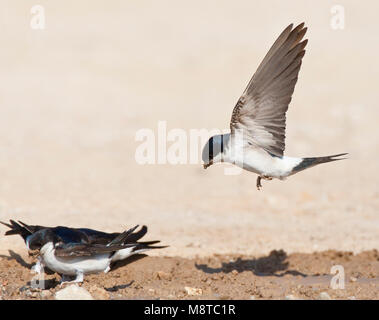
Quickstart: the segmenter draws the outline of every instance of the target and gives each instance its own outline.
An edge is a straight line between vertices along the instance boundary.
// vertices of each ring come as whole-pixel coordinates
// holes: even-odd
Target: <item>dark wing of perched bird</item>
[[[154,241],[145,244],[141,244],[128,241],[128,238],[138,226],[138,225],[134,227],[121,233],[117,236],[111,241],[106,244],[92,243],[85,243],[77,241],[83,239],[65,239],[64,243],[59,243],[55,248],[55,255],[60,257],[71,256],[90,256],[96,254],[108,253],[112,253],[122,249],[133,247],[150,248],[149,245],[150,244],[158,243]],[[82,231],[75,230],[74,234],[78,232],[82,233]],[[61,237],[61,234],[58,236]]]
[[[135,244],[115,245],[108,246],[106,245],[97,244],[75,243],[59,243],[55,248],[55,255],[61,257],[84,256],[90,256],[98,254],[107,253],[113,253],[119,250],[135,246]]]
[[[148,230],[147,226],[143,225],[140,230],[134,233],[132,233],[127,237],[127,241],[130,243],[134,243],[141,239],[147,232]]]
[[[230,126],[233,135],[238,129],[252,147],[261,148],[274,155],[282,156],[285,148],[285,138],[286,112],[290,103],[304,54],[307,40],[301,41],[307,30],[302,23],[292,30],[293,24],[289,25],[280,35],[270,49],[259,66],[233,110]]]
[[[128,241],[128,238],[132,233],[138,226],[138,225],[134,227],[128,230],[127,230],[120,234],[110,242],[106,245],[109,246],[110,246],[118,244],[124,244],[127,240],[130,244],[130,241]]]
[[[132,252],[145,249],[156,249],[165,248],[168,246],[151,246],[160,242],[159,240],[153,241],[138,242],[138,240],[142,238],[146,233],[147,231],[147,227],[143,226],[139,232],[133,233],[133,232],[138,226],[138,225],[126,231],[121,234],[110,243],[107,245],[122,244],[130,244],[134,247],[133,248]]]
[[[139,226],[137,225],[136,227],[129,229],[127,235],[124,231],[124,233],[117,233],[119,232],[111,233],[107,233],[91,229],[86,228],[82,228],[76,229],[86,234],[88,238],[90,243],[103,244],[108,244],[112,241],[118,241],[117,238],[121,236],[122,237],[126,238],[127,236],[127,240],[130,244],[130,242],[136,242],[146,234],[148,230],[146,226],[142,226],[141,228],[142,229],[137,232],[133,233],[133,231]]]

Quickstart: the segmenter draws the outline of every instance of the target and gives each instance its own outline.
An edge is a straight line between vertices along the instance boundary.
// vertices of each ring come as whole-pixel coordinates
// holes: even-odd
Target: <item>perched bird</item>
[[[109,271],[113,262],[126,259],[132,255],[148,250],[162,248],[166,246],[152,246],[160,241],[137,242],[147,233],[147,227],[143,226],[138,232],[134,232],[138,226],[135,227],[121,233],[107,233],[91,229],[83,228],[71,228],[60,226],[52,228],[35,225],[28,225],[20,221],[18,223],[12,220],[8,223],[0,222],[11,229],[4,234],[8,235],[19,234],[25,241],[28,250],[39,250],[39,260],[37,264],[33,269],[39,273],[43,265],[62,275],[62,283],[67,282],[67,276],[77,276],[73,282],[82,282],[85,274],[96,273],[102,271],[106,273]]]
[[[285,140],[286,112],[292,96],[304,54],[307,40],[302,40],[307,30],[302,23],[293,29],[293,24],[289,25],[280,35],[270,49],[259,66],[233,110],[230,125],[231,133],[211,137],[203,148],[202,157],[205,169],[215,163],[222,162],[231,163],[251,172],[258,174],[256,185],[259,191],[261,187],[261,179],[270,180],[274,178],[283,179],[298,172],[322,163],[345,159],[340,157],[348,153],[343,153],[330,156],[302,158],[284,156]]]

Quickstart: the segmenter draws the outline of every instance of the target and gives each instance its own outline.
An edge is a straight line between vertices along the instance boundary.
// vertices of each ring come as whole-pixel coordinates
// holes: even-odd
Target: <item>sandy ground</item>
[[[379,265],[379,252],[374,250],[354,255],[350,252],[327,251],[313,254],[287,254],[283,251],[273,251],[267,256],[254,257],[241,255],[215,255],[211,257],[190,259],[178,257],[150,257],[136,256],[122,263],[116,264],[108,274],[89,275],[81,285],[96,299],[224,299],[322,299],[326,292],[331,299],[379,299],[379,279],[377,272]],[[12,251],[10,257],[0,257],[0,291],[3,299],[53,299],[56,292],[71,284],[59,285],[60,277],[52,273],[45,277],[44,288],[37,289],[30,284],[33,276],[29,270],[32,259],[23,259]],[[332,276],[330,272],[333,265],[344,266],[344,288],[334,288],[331,284]]]
[[[258,1],[137,1],[65,1],[64,5],[42,0],[38,3],[45,7],[46,25],[45,30],[32,30],[30,25],[32,1],[2,1],[0,67],[0,220],[19,219],[31,224],[82,226],[109,231],[119,231],[137,224],[145,224],[150,228],[146,240],[160,239],[169,248],[149,254],[155,257],[141,260],[162,258],[162,265],[178,260],[189,264],[216,254],[254,257],[267,256],[273,250],[284,250],[289,256],[331,250],[356,253],[379,248],[379,201],[377,160],[379,147],[377,123],[379,94],[377,88],[379,69],[377,62],[379,26],[376,17],[378,3],[370,0],[359,6],[355,1],[339,1],[345,10],[345,29],[332,30],[330,1]],[[135,160],[135,152],[140,143],[134,138],[138,129],[147,128],[157,132],[158,121],[167,121],[167,129],[228,129],[232,109],[263,56],[282,29],[291,22],[298,23],[304,20],[309,28],[307,51],[287,117],[286,156],[313,156],[349,152],[351,159],[314,168],[282,181],[263,182],[263,191],[255,190],[255,174],[224,175],[225,164],[203,170],[201,164],[161,165],[138,165]],[[24,257],[26,252],[21,238],[0,236],[0,253],[9,257],[9,249]],[[7,229],[0,225],[1,234]]]

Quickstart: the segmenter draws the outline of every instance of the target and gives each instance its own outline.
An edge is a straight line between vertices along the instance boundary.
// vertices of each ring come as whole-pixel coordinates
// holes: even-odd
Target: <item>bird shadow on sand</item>
[[[268,256],[264,256],[259,258],[248,259],[240,258],[227,262],[222,262],[221,267],[213,268],[206,264],[194,264],[197,269],[209,274],[224,273],[229,273],[235,270],[239,273],[246,271],[251,271],[254,275],[259,276],[269,276],[282,277],[286,275],[291,275],[296,276],[307,277],[308,275],[295,270],[288,270],[289,264],[286,260],[288,256],[283,250],[272,250]]]
[[[9,261],[12,260],[14,260],[23,267],[26,268],[30,269],[33,265],[32,263],[29,263],[24,260],[20,255],[11,250],[8,250],[9,254],[9,256],[4,255],[0,255],[0,259],[1,258],[5,259]]]
[[[127,284],[118,285],[112,286],[114,287],[105,288],[106,291],[112,292],[116,292],[116,291],[130,287],[134,282],[134,280],[131,281]]]
[[[19,265],[25,268],[30,269],[34,266],[36,262],[30,263],[27,262],[23,257],[11,250],[8,250],[9,254],[9,256],[4,255],[0,255],[0,258],[3,258],[9,261],[11,260],[15,260]],[[50,270],[51,269],[45,268],[45,272],[50,275],[55,273]]]
[[[31,278],[35,277],[34,282],[30,281],[27,282],[26,285],[21,288],[20,291],[26,290],[32,286],[37,286],[41,285],[44,289],[48,289],[53,288],[60,283],[55,279],[43,279],[39,280],[37,275],[36,274],[32,275],[31,274]],[[8,250],[9,254],[9,256],[4,255],[0,255],[0,257],[9,261],[13,260],[15,261],[21,266],[30,270],[33,266],[36,263],[29,263],[20,255],[11,250]],[[49,275],[51,275],[55,273],[45,267],[44,272]],[[43,281],[43,283],[41,282],[39,281]]]

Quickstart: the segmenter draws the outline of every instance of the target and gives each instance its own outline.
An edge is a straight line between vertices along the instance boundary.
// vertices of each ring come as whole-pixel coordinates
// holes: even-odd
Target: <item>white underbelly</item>
[[[238,166],[248,171],[261,175],[281,179],[287,177],[291,172],[292,168],[301,162],[301,158],[281,157],[272,156],[264,151],[260,150],[254,150],[254,149],[246,151],[246,148],[242,158],[240,154],[234,161],[233,163]]]
[[[102,272],[110,265],[109,253],[103,254],[95,255],[87,257],[59,257],[55,256],[53,248],[47,248],[51,250],[45,250],[42,256],[42,260],[44,265],[50,269],[58,273],[68,275],[76,275],[79,271],[85,274]]]

